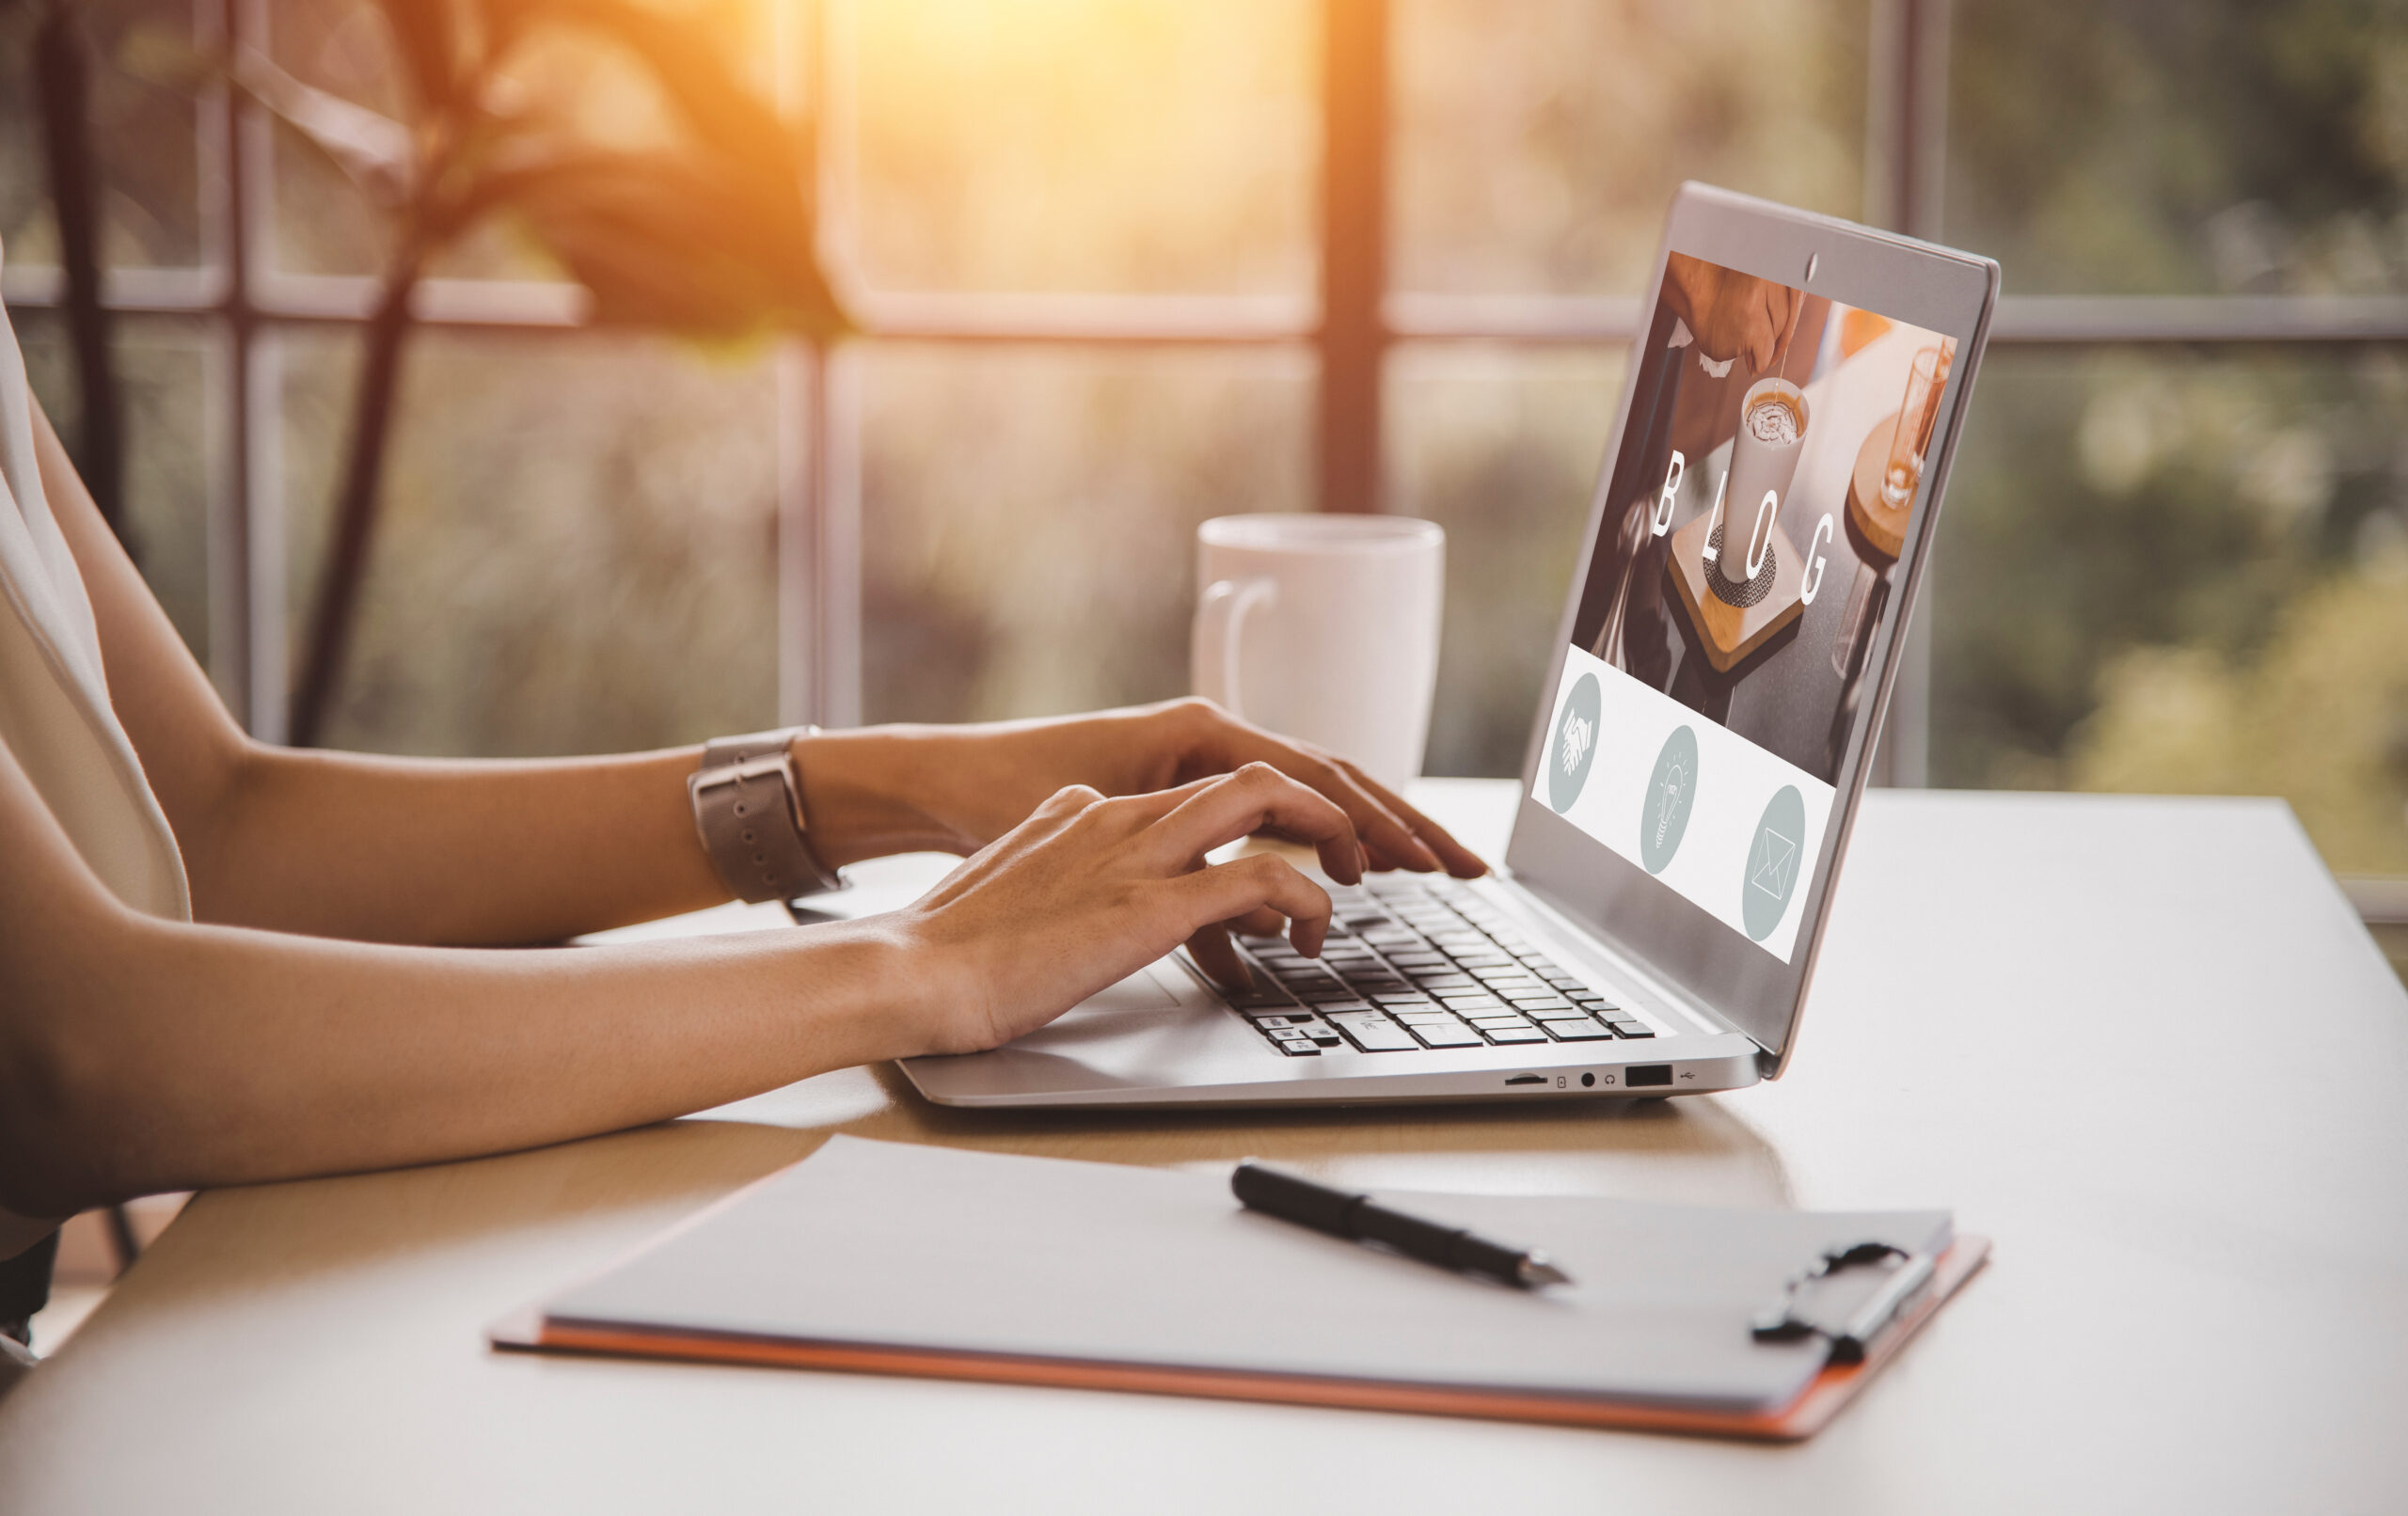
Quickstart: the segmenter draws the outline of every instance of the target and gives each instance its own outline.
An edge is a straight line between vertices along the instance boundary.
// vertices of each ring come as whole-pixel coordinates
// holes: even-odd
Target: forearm
[[[214,922],[374,941],[483,945],[543,942],[717,904],[728,895],[698,842],[685,782],[701,757],[696,748],[601,758],[499,762],[394,759],[250,746],[209,797],[185,806],[179,824],[198,917]],[[812,840],[832,866],[914,847],[966,851],[984,840],[929,817],[916,798],[920,770],[956,756],[937,732],[870,730],[807,738],[797,752]]]
[[[482,945],[541,942],[710,905],[727,896],[697,842],[684,785],[699,756],[692,749],[609,758],[494,762],[394,759],[253,746],[206,803],[186,805],[177,822],[199,920],[372,941]]]
[[[119,917],[107,931],[53,933],[47,953],[13,952],[18,971],[0,971],[24,1014],[0,1032],[0,1205],[28,1214],[50,1214],[123,1195],[423,1162],[533,1145],[667,1118],[839,1067],[919,1050],[927,1034],[907,950],[879,922],[625,947],[522,952],[401,948]],[[5,936],[40,924],[20,919]]]

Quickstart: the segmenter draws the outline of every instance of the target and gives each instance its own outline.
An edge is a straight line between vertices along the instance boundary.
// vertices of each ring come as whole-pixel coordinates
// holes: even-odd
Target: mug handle
[[[1213,700],[1243,720],[1238,676],[1244,624],[1248,612],[1275,599],[1275,584],[1271,578],[1257,576],[1235,580],[1221,579],[1208,587],[1200,598],[1193,624],[1191,647],[1192,679],[1194,692]]]

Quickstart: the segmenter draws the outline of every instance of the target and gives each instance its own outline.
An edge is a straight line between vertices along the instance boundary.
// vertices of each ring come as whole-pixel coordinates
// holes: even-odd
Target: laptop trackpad
[[[1160,1011],[1175,1007],[1179,1001],[1155,976],[1158,964],[1149,966],[1108,987],[1080,1003],[1078,1011],[1099,1013],[1148,1011]]]
[[[1180,972],[1173,965],[1159,961],[1099,991],[1046,1025],[1022,1036],[999,1051],[1065,1051],[1114,1047],[1131,1038],[1147,1044],[1184,1025],[1194,1031],[1189,1019],[1169,1014],[1181,1009],[1182,1001],[1159,976]]]

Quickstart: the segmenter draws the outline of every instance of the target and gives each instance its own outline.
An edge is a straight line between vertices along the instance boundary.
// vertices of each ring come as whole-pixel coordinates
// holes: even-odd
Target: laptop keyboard
[[[1545,957],[1505,916],[1457,884],[1391,876],[1356,887],[1332,887],[1333,917],[1322,958],[1306,958],[1276,935],[1234,938],[1252,979],[1247,989],[1223,992],[1232,1007],[1287,1056],[1316,1056],[1325,1050],[1377,1052],[1654,1037],[1648,1026]]]

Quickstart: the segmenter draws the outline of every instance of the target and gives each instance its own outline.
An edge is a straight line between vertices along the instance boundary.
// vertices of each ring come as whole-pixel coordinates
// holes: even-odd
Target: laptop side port
[[[1672,1084],[1673,1070],[1671,1065],[1633,1066],[1626,1070],[1625,1083],[1627,1087],[1664,1087]]]
[[[1543,1085],[1548,1082],[1545,1076],[1534,1073],[1527,1073],[1507,1078],[1504,1082],[1509,1086],[1532,1085]]]

